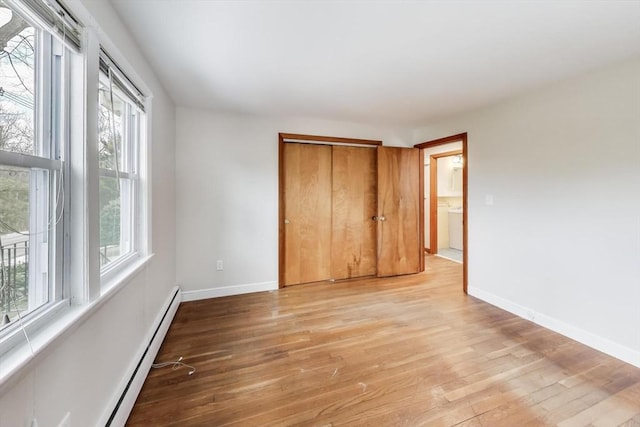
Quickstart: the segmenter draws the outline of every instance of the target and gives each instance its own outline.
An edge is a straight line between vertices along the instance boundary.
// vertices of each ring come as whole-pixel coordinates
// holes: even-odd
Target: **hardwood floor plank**
[[[355,425],[388,426],[474,426],[637,425],[640,420],[640,370],[462,293],[462,266],[438,257],[427,257],[425,273],[392,278],[366,278],[355,281],[302,285],[275,291],[182,303],[158,354],[157,361],[182,360],[198,369],[191,377],[186,369],[151,370],[128,421],[129,426],[288,426],[295,425],[332,426]]]

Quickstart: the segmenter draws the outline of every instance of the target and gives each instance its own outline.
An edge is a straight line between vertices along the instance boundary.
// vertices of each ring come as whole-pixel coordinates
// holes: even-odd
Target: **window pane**
[[[5,327],[38,308],[49,301],[48,258],[49,222],[49,173],[46,171],[4,166],[0,166],[0,317],[0,329]]]
[[[34,28],[28,25],[18,14],[14,13],[0,2],[0,35],[4,36],[0,40],[0,150],[31,154],[35,154],[34,139],[35,72],[35,50],[36,44]],[[2,46],[3,40],[7,40],[6,45]]]
[[[120,189],[116,178],[106,177],[100,177],[100,189],[99,193],[100,205],[100,263],[101,267],[107,264],[117,258],[121,255],[120,248]]]
[[[108,85],[101,83],[99,90],[99,120],[98,125],[99,129],[99,167],[103,169],[116,170],[116,159],[119,171],[126,171],[124,167],[124,157],[125,151],[123,135],[125,135],[124,128],[126,122],[124,118],[125,104],[121,98],[114,91],[113,98],[113,111],[112,109],[111,96]]]
[[[102,269],[135,251],[135,222],[134,218],[137,176],[137,160],[138,116],[134,111],[131,102],[116,85],[110,85],[108,77],[102,73],[99,85],[99,109],[98,132],[100,179],[99,205],[100,211],[100,264]]]
[[[132,181],[129,179],[120,179],[120,186],[116,178],[105,176],[100,176],[100,265],[102,267],[131,252],[133,248],[132,241],[133,232],[132,227],[131,207],[132,193],[131,195]]]

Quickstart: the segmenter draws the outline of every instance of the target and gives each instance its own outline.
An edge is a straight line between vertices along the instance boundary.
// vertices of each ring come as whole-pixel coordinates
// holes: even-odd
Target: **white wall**
[[[260,117],[217,113],[179,107],[177,111],[177,133],[178,149],[176,154],[177,202],[177,281],[185,292],[185,299],[207,297],[234,293],[276,288],[278,277],[278,132],[383,140],[384,145],[402,146],[411,144],[411,132],[406,129],[396,129],[370,125],[297,118]],[[224,260],[224,271],[216,271],[217,259]]]
[[[468,132],[469,292],[473,294],[640,366],[640,173],[640,60],[636,59],[604,69],[486,108],[416,130],[414,142]],[[485,204],[486,195],[493,196],[494,205]]]
[[[136,358],[143,340],[175,282],[175,110],[172,102],[161,87],[107,1],[78,0],[66,2],[86,24],[100,26],[153,92],[151,135],[152,180],[151,184],[153,217],[152,227],[154,259],[115,295],[105,303],[85,321],[71,330],[34,360],[22,371],[0,389],[0,427],[29,426],[35,417],[41,427],[56,426],[67,412],[71,413],[70,426],[95,426],[104,414],[112,409],[108,404],[123,391],[120,387]],[[86,18],[87,12],[98,18],[98,23]]]

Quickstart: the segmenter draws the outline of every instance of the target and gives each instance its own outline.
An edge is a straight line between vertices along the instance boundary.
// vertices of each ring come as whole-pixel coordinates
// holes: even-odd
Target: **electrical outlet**
[[[217,260],[216,266],[216,270],[221,271],[223,270],[223,260]]]

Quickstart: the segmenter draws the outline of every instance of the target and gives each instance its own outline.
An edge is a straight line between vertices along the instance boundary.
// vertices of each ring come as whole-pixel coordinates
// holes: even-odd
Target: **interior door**
[[[284,285],[289,285],[327,280],[331,278],[332,184],[331,146],[294,143],[286,143],[284,147],[284,215],[285,219],[284,232]]]
[[[376,150],[371,148],[344,146],[334,146],[332,150],[333,180],[332,184],[333,190],[332,247],[331,275],[333,280],[376,275],[376,224],[371,219],[376,213],[377,206],[376,163]]]
[[[422,253],[420,231],[420,205],[421,201],[420,186],[420,150],[415,148],[377,147],[378,183],[378,205],[377,222],[378,239],[377,276],[382,277],[416,273],[420,271]]]

